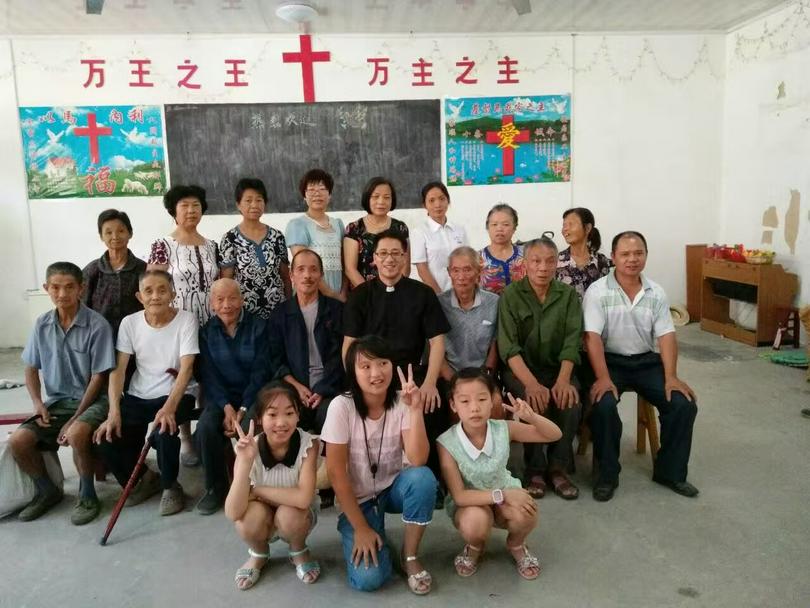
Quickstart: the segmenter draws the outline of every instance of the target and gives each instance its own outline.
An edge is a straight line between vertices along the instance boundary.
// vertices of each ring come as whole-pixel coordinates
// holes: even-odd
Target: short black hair
[[[260,194],[266,203],[267,201],[267,192],[263,181],[257,178],[241,178],[237,183],[235,190],[235,202],[238,204],[241,200],[243,195],[246,190],[250,189],[254,190]]]
[[[390,228],[375,235],[373,243],[372,252],[376,253],[380,241],[384,239],[395,239],[401,244],[404,253],[408,251],[408,239],[400,231]]]
[[[384,177],[378,176],[370,179],[365,186],[361,196],[361,206],[367,213],[371,213],[370,208],[370,199],[373,192],[378,186],[384,185],[388,185],[391,191],[391,211],[396,210],[396,202],[397,200],[395,187],[391,181]]]
[[[323,262],[321,257],[318,253],[311,249],[306,248],[302,248],[297,251],[292,257],[290,265],[290,269],[294,268],[296,259],[299,255],[304,254],[309,254],[314,255],[317,261],[321,274],[324,274]]]
[[[97,224],[99,235],[102,235],[102,228],[104,223],[117,220],[121,222],[125,226],[129,233],[130,237],[133,235],[133,229],[127,213],[114,209],[108,209],[101,212],[98,217]]]
[[[348,393],[353,399],[355,407],[361,418],[365,419],[368,414],[368,408],[364,400],[362,391],[357,380],[355,369],[357,355],[361,354],[371,359],[388,359],[394,367],[393,353],[389,343],[380,336],[368,335],[359,338],[350,344],[344,360],[348,389]],[[390,409],[395,405],[397,391],[393,368],[392,371],[392,377],[386,392],[384,404],[385,409]]]
[[[176,217],[176,207],[180,200],[187,198],[194,198],[198,199],[201,205],[203,215],[207,210],[206,191],[202,187],[195,185],[176,185],[169,189],[164,195],[163,200],[164,206],[170,215],[174,218]]]
[[[309,185],[314,184],[323,183],[323,184],[331,195],[334,185],[334,181],[331,175],[327,172],[318,168],[307,170],[306,172],[299,181],[299,191],[302,197],[305,197],[306,190]]]
[[[599,231],[595,225],[595,219],[593,214],[589,209],[582,207],[577,207],[566,210],[561,218],[565,219],[569,214],[575,214],[580,220],[584,229],[586,225],[590,224],[592,230],[588,233],[587,240],[587,244],[589,251],[596,253],[601,247],[601,236]]]
[[[615,253],[615,251],[620,240],[624,238],[636,238],[642,241],[644,245],[645,253],[648,252],[647,242],[644,236],[638,231],[629,230],[618,233],[613,239],[611,246],[611,253]]]
[[[269,383],[263,386],[256,395],[256,399],[254,407],[254,419],[257,427],[261,428],[261,420],[267,408],[280,396],[287,397],[298,415],[300,415],[303,405],[298,393],[292,385],[282,380],[278,380]]]
[[[449,394],[451,398],[455,391],[456,386],[462,382],[481,381],[486,387],[491,395],[496,391],[497,387],[492,377],[481,367],[468,367],[457,371],[452,377],[449,384]]]
[[[513,220],[515,227],[519,226],[518,225],[518,216],[517,212],[513,207],[508,204],[504,203],[499,203],[494,205],[491,210],[487,213],[485,224],[485,228],[487,228],[491,217],[494,213],[499,212],[505,212],[510,214]]]
[[[46,270],[46,284],[52,276],[58,274],[72,276],[81,285],[84,279],[83,276],[82,271],[78,266],[71,262],[63,261],[58,261],[49,265]]]
[[[424,185],[421,191],[421,197],[423,206],[424,206],[428,192],[433,188],[437,188],[441,190],[450,202],[450,197],[449,192],[446,186],[440,181],[431,181]]]

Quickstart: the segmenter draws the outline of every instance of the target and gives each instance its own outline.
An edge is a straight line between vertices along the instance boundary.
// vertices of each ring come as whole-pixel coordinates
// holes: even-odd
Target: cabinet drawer
[[[759,284],[760,276],[760,267],[757,265],[720,260],[705,259],[703,267],[703,276],[706,278],[714,278],[741,283],[745,283],[755,285]]]

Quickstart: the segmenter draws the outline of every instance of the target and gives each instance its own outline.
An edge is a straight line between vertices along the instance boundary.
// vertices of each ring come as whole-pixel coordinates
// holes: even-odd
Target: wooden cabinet
[[[698,322],[701,318],[701,297],[703,261],[705,257],[706,248],[706,244],[691,244],[686,246],[686,306],[691,322]]]
[[[704,259],[702,276],[701,319],[701,329],[754,346],[773,342],[778,325],[777,308],[790,308],[798,290],[798,275],[785,272],[781,265],[775,264],[757,265],[710,259]],[[729,317],[729,298],[716,292],[726,293],[729,285],[748,286],[741,289],[751,295],[750,299],[757,304],[757,319],[756,332],[737,326]]]

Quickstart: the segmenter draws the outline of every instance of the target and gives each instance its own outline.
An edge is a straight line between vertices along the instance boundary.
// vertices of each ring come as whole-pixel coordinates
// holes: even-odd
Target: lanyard
[[[378,448],[377,461],[376,463],[372,463],[370,453],[367,431],[365,422],[365,418],[363,418],[363,431],[367,457],[373,481],[373,500],[376,502],[377,495],[376,490],[376,476],[379,469],[381,454],[381,450],[383,441],[387,415],[387,408],[384,414],[380,438],[380,443]]]

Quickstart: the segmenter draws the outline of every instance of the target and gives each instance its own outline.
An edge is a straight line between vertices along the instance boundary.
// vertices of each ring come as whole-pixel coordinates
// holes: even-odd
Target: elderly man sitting
[[[200,376],[204,408],[196,429],[196,437],[205,474],[206,492],[197,505],[198,512],[205,515],[215,513],[223,503],[227,490],[227,481],[224,460],[224,443],[236,434],[236,426],[240,424],[253,404],[258,391],[271,377],[268,354],[269,338],[267,322],[243,308],[243,300],[238,283],[234,279],[224,278],[213,282],[211,293],[211,307],[214,314],[200,330]]]
[[[442,380],[448,382],[458,370],[471,367],[484,368],[491,374],[495,373],[498,361],[496,339],[497,335],[498,295],[479,288],[480,270],[480,255],[469,246],[461,246],[452,251],[449,257],[447,270],[453,287],[437,296],[451,329],[445,336],[445,358],[440,371]],[[502,417],[499,397],[492,415],[497,418]]]

